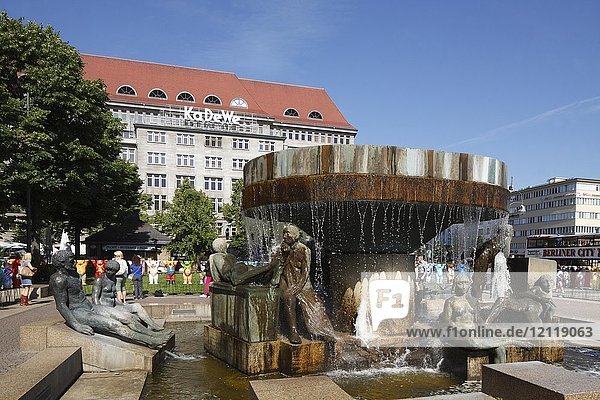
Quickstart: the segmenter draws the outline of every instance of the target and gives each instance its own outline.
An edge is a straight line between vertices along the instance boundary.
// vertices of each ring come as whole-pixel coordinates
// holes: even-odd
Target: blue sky
[[[6,9],[10,16],[52,25],[68,43],[87,53],[232,72],[241,77],[325,88],[351,124],[359,129],[357,143],[392,145],[482,154],[506,161],[517,188],[540,184],[553,176],[600,178],[600,1],[592,0],[371,0],[325,1],[163,0],[91,1],[59,0],[0,0],[0,9]]]

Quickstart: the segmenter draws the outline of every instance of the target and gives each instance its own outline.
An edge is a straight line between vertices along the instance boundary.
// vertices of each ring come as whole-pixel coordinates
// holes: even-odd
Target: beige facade
[[[115,117],[121,119],[126,127],[122,134],[121,158],[138,165],[144,192],[152,197],[152,207],[147,211],[151,214],[164,208],[165,203],[173,200],[175,190],[185,178],[191,181],[196,189],[201,190],[213,199],[218,217],[217,225],[222,236],[235,234],[234,227],[230,227],[221,217],[222,204],[230,203],[233,183],[243,177],[243,168],[246,162],[258,156],[288,148],[330,144],[353,144],[357,131],[353,129],[330,128],[305,124],[285,124],[266,117],[259,117],[241,112],[234,112],[240,119],[238,124],[184,120],[184,107],[168,106],[148,106],[132,103],[112,101],[107,105]]]
[[[511,255],[518,257],[525,257],[527,237],[534,235],[556,235],[595,234],[600,233],[600,180],[596,179],[574,178],[552,178],[545,184],[515,191],[511,193],[509,223],[514,227],[514,235],[511,245]]]

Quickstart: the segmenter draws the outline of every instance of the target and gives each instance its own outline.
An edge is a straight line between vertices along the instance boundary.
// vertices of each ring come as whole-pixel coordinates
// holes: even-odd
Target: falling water
[[[495,257],[494,262],[494,274],[492,280],[492,301],[500,297],[507,297],[511,294],[510,281],[510,275],[507,264],[507,260],[504,254],[500,251]]]

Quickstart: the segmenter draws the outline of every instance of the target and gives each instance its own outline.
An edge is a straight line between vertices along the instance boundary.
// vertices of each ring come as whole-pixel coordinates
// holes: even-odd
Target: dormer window
[[[309,119],[313,119],[322,120],[323,118],[322,114],[320,112],[316,111],[311,111],[308,116]]]
[[[159,89],[154,89],[149,92],[148,97],[150,98],[167,99],[167,95],[166,94],[163,90]]]
[[[248,107],[248,105],[246,101],[242,98],[236,98],[231,101],[230,106],[233,107],[239,108],[243,108],[247,109]]]
[[[217,96],[213,95],[208,95],[204,100],[204,104],[221,105],[222,103],[220,99]]]
[[[136,96],[137,94],[134,88],[128,85],[121,85],[117,90],[117,94],[127,95],[132,96]]]
[[[184,91],[184,92],[179,93],[176,99],[177,101],[190,102],[195,102],[195,98],[194,97],[191,93],[187,92]]]
[[[299,117],[299,114],[297,110],[293,108],[289,108],[284,111],[284,116],[295,117]]]

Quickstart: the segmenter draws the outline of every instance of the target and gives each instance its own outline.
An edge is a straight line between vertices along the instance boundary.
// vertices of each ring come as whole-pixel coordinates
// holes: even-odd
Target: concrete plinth
[[[511,278],[511,287],[514,293],[521,293],[526,291],[534,285],[535,281],[545,274],[549,275],[554,279],[551,281],[555,283],[557,271],[557,262],[553,260],[530,257],[531,258],[511,258],[507,259],[507,262]]]
[[[254,400],[337,400],[352,399],[352,397],[345,392],[328,377],[324,376],[304,376],[306,377],[263,380],[250,381],[249,399]]]
[[[2,391],[2,398],[6,400],[28,400],[41,399],[52,400],[59,399],[72,383],[76,381],[82,373],[82,354],[80,349],[76,347],[63,347],[43,350],[25,362],[13,368],[8,372],[0,375],[0,380],[3,386]]]
[[[142,346],[125,342],[119,339],[99,334],[88,336],[80,333],[65,325],[63,319],[50,319],[22,326],[21,328],[20,341],[21,349],[29,351],[40,351],[48,348],[81,347],[84,371],[110,371],[139,370],[152,371],[165,357],[164,350],[174,349],[175,339],[173,335],[168,343],[159,351]]]
[[[451,348],[444,348],[444,361],[442,365],[443,370],[450,373],[463,380],[481,380],[482,373],[481,372],[483,365],[490,363],[490,350],[478,350],[463,348]]]
[[[279,332],[279,289],[267,286],[251,286],[247,285],[233,286],[229,284],[220,282],[211,284],[211,321],[213,326],[228,334],[247,342],[265,342],[277,340]]]
[[[250,342],[240,339],[212,326],[204,326],[204,344],[205,348],[210,354],[243,372],[249,375],[264,374],[264,373],[275,372],[279,370],[279,352],[280,344],[279,340],[259,342]]]
[[[321,341],[312,341],[303,339],[301,344],[292,344],[285,340],[281,340],[280,346],[279,363],[279,371],[287,375],[302,375],[313,374],[325,371],[327,364],[325,343]]]
[[[585,400],[600,399],[600,379],[595,378],[562,368],[537,361],[531,362],[488,365],[483,366],[482,392],[494,397],[506,400]]]

